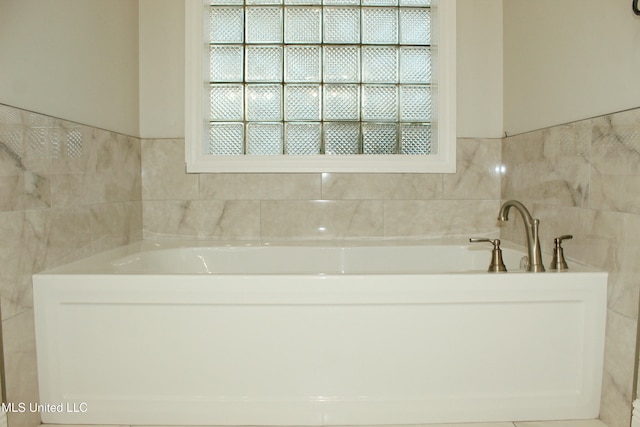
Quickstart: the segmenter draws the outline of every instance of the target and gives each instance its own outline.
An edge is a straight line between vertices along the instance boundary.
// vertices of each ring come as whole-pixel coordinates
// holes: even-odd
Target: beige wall
[[[640,67],[640,18],[633,15],[630,1],[622,0],[509,0],[504,2],[504,111],[505,131],[510,135],[597,116],[640,106],[640,85],[637,80]]]
[[[139,132],[138,69],[138,2],[129,0],[89,1],[78,0],[0,0],[0,102],[32,111],[130,135],[137,136]]]
[[[184,138],[184,99],[185,95],[184,84],[185,28],[184,21],[184,0],[139,0],[140,15],[139,19],[140,25],[139,33],[140,49],[140,136],[144,138]]]

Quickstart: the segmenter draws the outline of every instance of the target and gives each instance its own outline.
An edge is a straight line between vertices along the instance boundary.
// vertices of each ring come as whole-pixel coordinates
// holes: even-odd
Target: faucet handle
[[[557,246],[561,245],[562,241],[564,240],[568,240],[573,238],[573,235],[561,235],[563,236],[556,237],[554,240],[554,244]]]
[[[500,239],[476,238],[470,238],[469,242],[473,243],[482,242],[488,242],[493,245],[492,256],[490,264],[488,270],[489,273],[508,272],[503,262],[502,255],[502,251],[500,247]]]
[[[490,243],[494,245],[494,249],[499,248],[500,243],[499,239],[479,238],[471,238],[470,237],[469,242],[474,243],[482,242],[486,242]]]
[[[562,241],[565,240],[571,239],[574,237],[571,235],[562,235],[554,239],[554,245],[553,256],[550,269],[558,271],[563,271],[568,270],[568,266],[565,260],[562,246],[561,245]]]

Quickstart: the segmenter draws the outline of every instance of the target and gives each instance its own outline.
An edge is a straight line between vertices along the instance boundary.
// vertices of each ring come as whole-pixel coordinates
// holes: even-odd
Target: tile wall
[[[37,401],[33,317],[30,275],[34,272],[138,239],[188,237],[227,239],[341,239],[497,236],[518,242],[522,239],[517,216],[500,229],[494,219],[502,199],[516,198],[524,202],[541,221],[541,239],[547,251],[554,236],[569,233],[575,236],[563,245],[568,258],[593,264],[610,272],[608,323],[602,418],[611,427],[629,426],[638,313],[640,234],[640,165],[640,110],[619,113],[503,139],[459,139],[457,174],[247,174],[187,175],[184,171],[184,141],[180,139],[140,140],[0,105],[0,290],[9,401]],[[37,425],[37,415],[11,414],[11,427]]]
[[[630,422],[634,369],[636,362],[636,342],[640,280],[640,140],[640,109],[636,109],[506,138],[502,141],[502,160],[507,172],[502,182],[502,197],[506,199],[515,198],[524,202],[541,222],[540,234],[544,248],[550,251],[554,237],[569,233],[575,237],[563,243],[565,255],[569,258],[593,265],[609,272],[608,307],[603,395],[601,417],[609,427],[628,427]],[[524,242],[518,218],[502,230],[502,237],[507,240]],[[551,261],[547,254],[545,262]]]
[[[38,402],[31,279],[32,273],[139,239],[142,235],[140,144],[138,139],[0,105],[0,290],[6,373],[7,397],[10,402]],[[23,413],[9,413],[10,427],[35,426],[39,423],[39,414]]]
[[[500,201],[500,174],[496,168],[500,163],[500,139],[460,139],[457,144],[458,172],[454,174],[348,174],[341,173],[307,174],[186,174],[184,168],[184,140],[142,140],[142,182],[144,238],[190,237],[223,239],[359,239],[441,237],[483,235],[497,236],[498,230],[495,220]]]

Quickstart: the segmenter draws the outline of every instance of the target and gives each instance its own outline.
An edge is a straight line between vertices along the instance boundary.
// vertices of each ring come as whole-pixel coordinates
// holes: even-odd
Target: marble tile
[[[85,171],[85,177],[91,184],[87,187],[96,189],[94,195],[87,194],[91,203],[97,203],[120,202],[140,200],[141,196],[141,157],[140,140],[134,138],[97,129],[93,129],[87,142],[88,148],[93,154],[95,150],[95,168]]]
[[[2,322],[5,363],[5,376],[7,392],[7,401],[12,402],[38,402],[38,391],[34,323],[31,309]],[[8,419],[10,427],[32,427],[40,424],[40,414],[27,411],[23,413],[8,413]]]
[[[202,174],[199,176],[200,182],[200,198],[207,200],[313,200],[321,198],[321,174]]]
[[[96,160],[87,144],[91,137],[93,128],[54,118],[52,127],[49,132],[50,141],[51,171],[52,175],[65,174],[84,174],[92,168]]]
[[[266,239],[338,239],[361,238],[379,238],[383,236],[383,206],[381,201],[344,201],[313,200],[309,201],[263,201],[261,219],[262,237]]]
[[[462,199],[466,200],[481,199],[500,199],[500,185],[502,176],[501,161],[501,141],[497,139],[457,139],[457,172],[453,174],[443,174],[443,199]]]
[[[637,329],[637,320],[628,318],[608,309],[607,318],[607,325],[605,343],[605,366],[603,380],[603,390],[600,417],[609,427],[628,427],[630,423],[634,372]]]
[[[420,200],[441,199],[443,192],[443,181],[442,174],[382,174],[366,173],[360,174],[338,173],[322,173],[322,198],[326,200],[391,200],[395,199]]]
[[[191,201],[147,201],[143,205],[144,238],[174,238],[181,237],[188,238],[237,239],[260,239],[260,201],[243,201],[193,200]]]
[[[92,253],[98,252],[110,249],[136,241],[141,239],[142,221],[142,211],[140,202],[126,202],[124,203],[116,203],[102,204],[91,206],[91,237]]]
[[[144,139],[142,143],[142,156],[141,160],[142,176],[142,200],[193,200],[199,198],[199,174],[186,174],[184,165],[185,152],[184,139]]]
[[[590,173],[589,157],[589,133],[585,123],[580,123],[511,137],[503,140],[502,160],[507,176],[502,182],[502,199],[523,199],[561,206],[584,206],[588,197]]]
[[[600,125],[594,124],[592,134],[591,159],[592,165],[600,174],[623,175],[637,175],[640,162],[640,125],[631,127]]]
[[[8,212],[0,213],[0,233],[3,237],[0,243],[0,268],[0,295],[2,303],[2,313],[4,320],[33,307],[31,279],[32,274],[43,269],[45,264],[46,250],[46,235],[48,227],[46,212],[41,211],[30,211],[26,212]]]
[[[12,141],[7,138],[13,138],[14,131],[5,129],[0,125],[0,211],[49,208],[50,204],[51,192],[49,178],[49,164],[47,158],[25,158],[23,146],[28,143],[21,138],[25,131],[22,125],[14,132],[21,135],[19,141]]]
[[[499,231],[496,218],[500,206],[499,201],[471,200],[442,200],[420,201],[391,201],[384,201],[384,237],[389,238],[413,238],[424,237],[428,238],[447,237],[498,236]]]
[[[47,244],[45,267],[48,268],[75,260],[79,259],[92,253],[91,244],[91,207],[79,207],[63,209],[53,209],[48,212],[48,216],[49,228],[46,240]]]

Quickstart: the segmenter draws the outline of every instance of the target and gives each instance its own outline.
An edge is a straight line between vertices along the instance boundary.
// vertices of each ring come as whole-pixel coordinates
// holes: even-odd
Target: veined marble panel
[[[260,239],[260,201],[253,201],[183,200],[174,201],[145,201],[143,205],[144,231],[144,238],[178,238],[185,237],[219,239]]]
[[[321,175],[312,173],[296,174],[204,174],[200,175],[200,198],[204,199],[225,200],[313,200],[321,198]]]
[[[443,174],[443,199],[476,200],[500,199],[500,188],[503,171],[501,159],[501,141],[497,139],[457,139],[457,172],[453,174]]]
[[[265,201],[261,202],[262,207],[261,220],[262,237],[266,239],[340,239],[363,238],[381,238],[383,234],[383,209],[381,201],[304,200],[306,201]]]
[[[418,201],[392,201],[384,201],[384,236],[390,238],[404,238],[423,237],[427,238],[446,237],[480,237],[485,236],[498,237],[499,232],[498,225],[496,220],[500,205],[500,200],[440,200]]]
[[[338,173],[322,173],[322,198],[326,200],[388,200],[399,199],[418,200],[441,199],[443,191],[442,174],[382,174],[366,173],[360,174]]]

